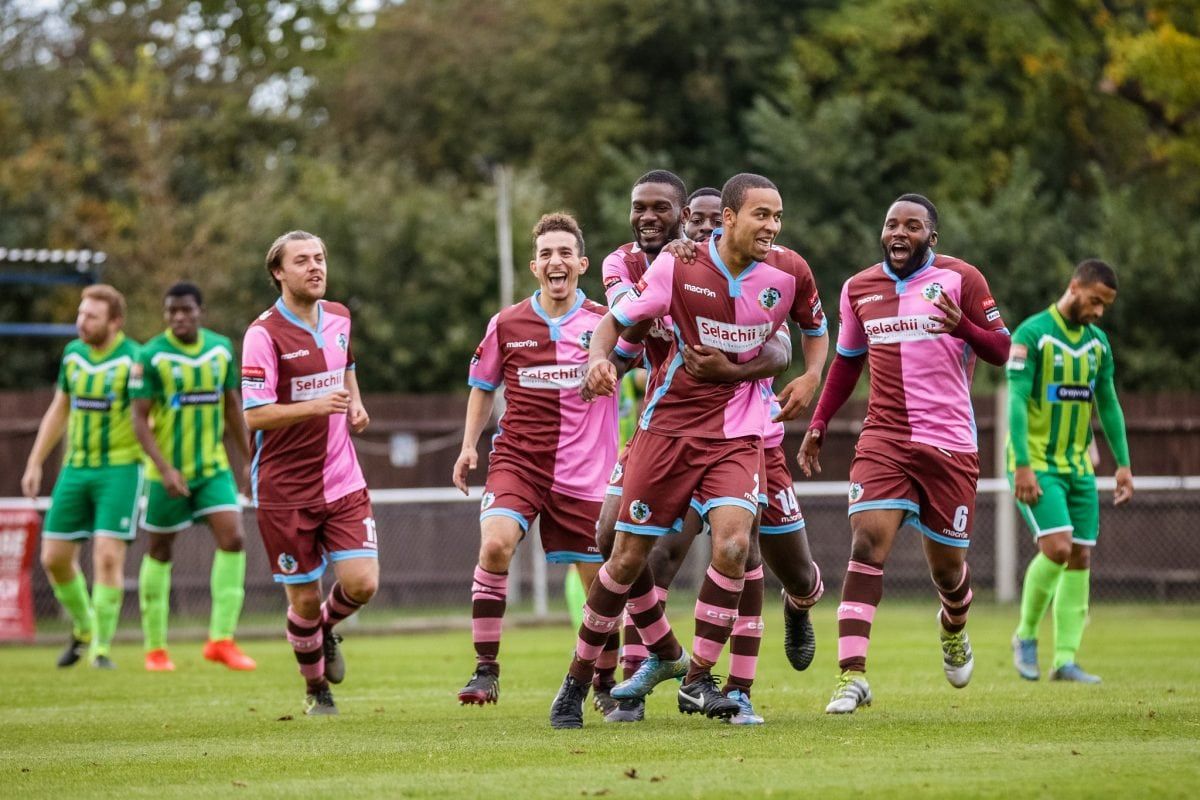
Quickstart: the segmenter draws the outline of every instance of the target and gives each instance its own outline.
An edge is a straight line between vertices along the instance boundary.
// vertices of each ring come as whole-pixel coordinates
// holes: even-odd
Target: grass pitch
[[[953,690],[941,674],[933,603],[883,603],[874,628],[869,673],[876,705],[842,718],[822,714],[836,675],[833,603],[818,607],[818,660],[807,673],[793,673],[783,656],[779,605],[767,607],[768,630],[754,697],[767,725],[741,729],[677,713],[672,683],[650,697],[645,723],[611,726],[588,708],[584,731],[551,731],[546,720],[550,702],[566,668],[574,637],[566,627],[512,629],[505,632],[500,706],[461,708],[454,697],[473,667],[468,632],[369,637],[346,630],[347,681],[335,690],[341,717],[312,719],[301,715],[302,683],[283,639],[245,643],[261,665],[255,673],[235,674],[201,660],[197,642],[174,644],[175,674],[149,674],[142,671],[140,647],[120,644],[113,653],[121,669],[106,674],[84,666],[55,670],[56,647],[0,648],[0,772],[7,797],[449,797],[528,798],[781,797],[1194,797],[1200,782],[1200,614],[1195,606],[1101,606],[1094,608],[1080,661],[1105,679],[1101,687],[1022,682],[1011,668],[1009,643],[1016,611],[978,603],[969,627],[978,663],[969,689]],[[677,607],[672,617],[691,632],[684,609]]]

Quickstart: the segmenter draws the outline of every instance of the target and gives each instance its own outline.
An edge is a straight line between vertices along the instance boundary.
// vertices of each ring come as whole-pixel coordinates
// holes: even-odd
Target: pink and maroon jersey
[[[578,394],[587,370],[588,350],[594,329],[607,312],[605,306],[587,300],[582,291],[577,291],[575,304],[563,317],[549,318],[538,302],[539,293],[494,315],[472,359],[468,383],[475,388],[493,392],[503,382],[507,406],[494,439],[489,470],[505,464],[526,471],[540,472],[554,491],[583,500],[601,501],[618,451],[618,398],[599,398],[588,404]]]
[[[930,316],[942,314],[933,304],[939,293],[946,292],[972,322],[988,330],[1006,330],[984,276],[973,266],[953,257],[930,253],[924,265],[908,278],[901,280],[882,262],[852,276],[843,287],[840,300],[840,328],[836,352],[844,356],[868,355],[870,390],[867,417],[861,434],[898,440],[913,441],[961,452],[977,451],[976,429],[969,390],[976,356],[963,340],[949,335],[929,333]]]
[[[622,246],[605,258],[602,269],[602,276],[608,303],[610,307],[642,280],[650,265],[646,253],[635,243],[629,243]],[[669,361],[674,344],[674,337],[669,316],[655,319],[643,340],[644,350],[643,359],[647,373],[646,396],[651,396],[655,387],[654,382],[661,366]]]
[[[762,437],[768,420],[761,382],[709,383],[693,379],[682,367],[681,347],[703,345],[718,349],[739,364],[758,356],[764,344],[790,317],[806,331],[821,332],[825,323],[812,273],[805,261],[792,251],[780,247],[765,262],[754,262],[734,278],[719,256],[717,245],[721,235],[717,232],[705,246],[698,247],[694,262],[685,264],[664,251],[643,278],[611,312],[624,325],[670,314],[676,339],[670,361],[662,367],[658,387],[649,395],[639,426],[663,435],[709,438]]]
[[[316,327],[310,327],[287,308],[281,298],[248,328],[244,337],[242,364],[243,409],[249,409],[274,403],[287,404],[314,399],[345,387],[345,371],[355,369],[351,340],[351,312],[341,304],[320,300]],[[348,419],[344,413],[310,419],[278,429],[255,432],[251,475],[254,504],[264,508],[321,507],[367,486],[350,439]]]

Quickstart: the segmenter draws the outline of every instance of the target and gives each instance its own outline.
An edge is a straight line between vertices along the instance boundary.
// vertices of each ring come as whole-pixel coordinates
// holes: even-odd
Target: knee
[[[379,583],[377,576],[370,576],[356,580],[350,584],[343,583],[343,591],[356,603],[360,605],[365,605],[372,599],[377,592]]]
[[[480,552],[480,565],[490,571],[502,572],[508,568],[515,551],[515,545],[498,537],[485,536],[481,543]]]
[[[1067,563],[1069,569],[1076,570],[1086,570],[1090,569],[1091,548],[1084,546],[1075,546],[1071,551]]]
[[[615,537],[615,531],[611,526],[607,526],[603,524],[598,524],[596,534],[596,542],[598,550],[605,559],[611,558]]]
[[[100,574],[110,575],[119,573],[123,566],[124,556],[124,552],[118,552],[102,551],[97,549],[93,551],[93,556],[96,572]]]
[[[225,552],[236,553],[244,551],[244,539],[242,535],[238,530],[229,535],[225,536],[219,539],[217,544],[219,549]]]
[[[713,555],[714,566],[725,567],[721,571],[726,574],[739,572],[745,569],[747,556],[749,552],[749,545],[748,536],[736,534],[722,537],[720,542],[714,542]]]
[[[1062,541],[1044,541],[1040,542],[1042,551],[1045,556],[1056,564],[1062,565],[1066,564],[1071,559],[1072,553],[1072,548],[1071,543],[1069,539]]]
[[[165,563],[171,562],[173,557],[173,543],[171,537],[158,535],[151,535],[147,552],[149,556],[157,561]]]
[[[319,590],[315,587],[301,591],[292,591],[289,598],[290,606],[302,617],[310,620],[320,616],[322,599]]]
[[[950,591],[958,587],[963,577],[963,564],[959,563],[931,564],[930,571],[931,579],[938,588],[944,591]]]
[[[884,560],[883,554],[869,536],[861,534],[856,530],[853,534],[851,553],[851,560],[877,565],[881,565]]]
[[[70,577],[67,573],[72,571],[70,568],[72,560],[57,553],[44,550],[40,556],[40,562],[46,574],[59,583]]]

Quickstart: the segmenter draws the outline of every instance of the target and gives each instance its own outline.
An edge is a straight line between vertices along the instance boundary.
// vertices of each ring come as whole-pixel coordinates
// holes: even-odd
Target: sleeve
[[[60,361],[58,373],[56,380],[56,386],[65,393],[70,394],[70,387],[68,381],[66,366],[67,357],[69,353],[69,345],[64,350]]]
[[[1114,381],[1115,369],[1111,351],[1106,338],[1104,340],[1105,350],[1097,379],[1095,394],[1097,408],[1105,437],[1119,467],[1130,467],[1130,460],[1124,415],[1116,393]]]
[[[851,395],[861,375],[866,360],[865,355],[847,356],[840,353],[835,357],[827,375],[825,384],[812,417],[810,428],[824,432],[832,418]]]
[[[237,366],[238,366],[231,339],[225,339],[223,343],[227,349],[230,360],[226,371],[225,378],[222,388],[225,391],[239,390],[240,383]]]
[[[356,370],[356,363],[353,348],[352,324],[351,327],[347,332],[347,358],[346,369],[351,370]]]
[[[839,304],[839,329],[836,350],[838,355],[850,358],[866,354],[868,347],[868,341],[860,319],[856,315],[851,304],[849,290],[850,281],[848,279],[842,287]]]
[[[1000,310],[982,273],[973,267],[969,267],[962,274],[962,284],[960,304],[964,316],[983,330],[1004,332],[1008,330],[1002,318]]]
[[[503,380],[503,367],[497,331],[499,314],[495,314],[490,320],[483,339],[471,358],[468,381],[469,386],[487,391],[494,391]]]
[[[631,342],[623,337],[619,337],[614,349],[619,356],[626,359],[636,359],[642,357],[645,349],[644,343],[640,342]]]
[[[623,252],[619,249],[607,255],[602,265],[602,280],[608,304],[611,306],[615,300],[628,291],[634,284],[629,273]]]
[[[1028,324],[1019,326],[1013,337],[1006,367],[1008,382],[1008,417],[1010,437],[1016,466],[1023,467],[1031,463],[1028,444],[1028,404],[1033,392],[1041,362],[1036,341],[1036,334]]]
[[[797,324],[804,335],[813,336],[820,336],[827,333],[828,326],[814,277],[808,263],[798,254],[794,256],[793,269],[797,284],[790,316]]]
[[[142,347],[137,353],[130,372],[128,384],[129,396],[134,399],[155,399],[161,395],[161,378],[152,366],[152,354],[148,347]]]
[[[641,281],[632,286],[625,294],[621,302],[612,308],[612,314],[623,325],[627,327],[642,321],[661,317],[669,313],[673,291],[673,277],[676,261],[670,253],[664,251],[655,260]]]
[[[249,327],[244,337],[243,348],[243,358],[241,368],[241,387],[243,394],[243,410],[249,409],[277,402],[278,364],[274,346],[268,332],[260,324]]]

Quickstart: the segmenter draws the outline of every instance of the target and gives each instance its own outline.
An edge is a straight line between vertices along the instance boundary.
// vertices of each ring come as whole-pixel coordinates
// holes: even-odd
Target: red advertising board
[[[32,641],[35,633],[31,572],[41,526],[41,518],[38,512],[32,509],[0,509],[0,640],[17,640]]]

